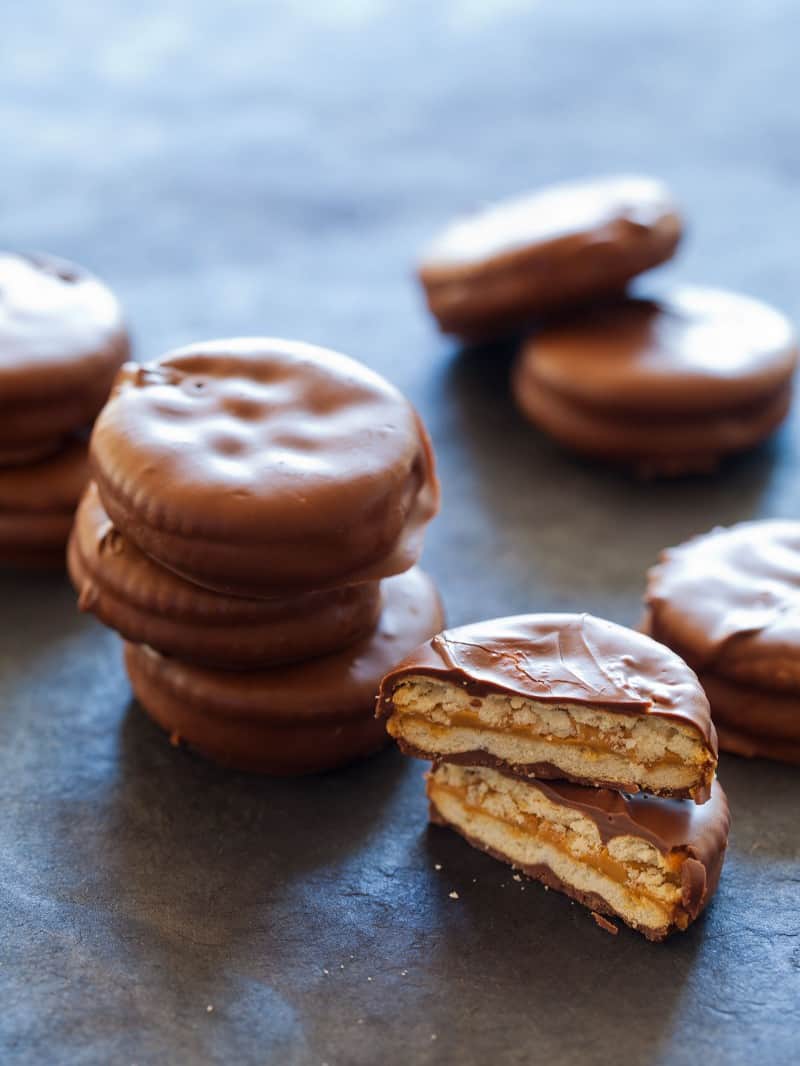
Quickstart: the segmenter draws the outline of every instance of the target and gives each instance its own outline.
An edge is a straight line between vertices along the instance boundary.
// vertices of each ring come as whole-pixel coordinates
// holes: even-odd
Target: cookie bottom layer
[[[229,718],[209,714],[203,706],[185,702],[165,684],[147,657],[155,654],[145,647],[125,644],[125,664],[135,696],[150,718],[169,734],[175,744],[185,743],[199,754],[223,766],[247,772],[284,776],[303,775],[331,770],[376,752],[389,740],[385,732],[369,713],[334,722],[309,720],[296,722],[244,720],[233,715]]]
[[[410,651],[443,627],[440,601],[432,581],[416,568],[383,583],[383,611],[375,631],[342,651],[300,663],[258,671],[240,672],[207,669],[163,656],[146,646],[125,644],[126,663],[133,690],[144,710],[168,733],[214,761],[233,768],[276,775],[297,775],[329,770],[377,751],[389,740],[383,722],[374,719],[375,699],[382,676]]]
[[[754,447],[772,433],[787,416],[792,396],[791,383],[787,384],[774,394],[739,409],[694,416],[648,416],[646,409],[634,413],[604,411],[577,403],[546,385],[524,368],[521,360],[515,368],[512,381],[514,397],[522,413],[532,422],[564,446],[587,456],[631,467],[641,476],[667,477],[712,472],[725,456]]]

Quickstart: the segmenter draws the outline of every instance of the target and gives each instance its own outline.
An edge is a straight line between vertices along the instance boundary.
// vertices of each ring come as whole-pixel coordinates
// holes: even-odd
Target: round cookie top
[[[800,522],[788,520],[747,521],[729,528],[718,528],[662,553],[660,563],[649,571],[645,600],[649,611],[649,627],[655,636],[683,654],[698,670],[709,669],[736,680],[778,690],[800,691]]]
[[[623,175],[556,184],[528,195],[501,202],[451,223],[432,243],[423,255],[419,271],[424,280],[434,280],[439,271],[450,274],[459,269],[465,270],[560,241],[568,241],[587,246],[623,236],[626,231],[641,232],[667,226],[679,236],[680,220],[670,193],[662,182],[645,176]]]
[[[196,543],[208,540],[219,564],[219,550],[244,545],[257,551],[258,583],[284,584],[346,582],[392,552],[410,526],[421,528],[438,509],[438,490],[432,454],[424,428],[409,402],[382,377],[344,355],[303,343],[263,338],[212,341],[179,349],[146,366],[127,365],[119,374],[112,396],[96,423],[90,448],[101,497],[115,524],[144,550],[177,569],[150,540],[142,541],[142,527]],[[233,554],[221,562],[235,570],[238,562]]]
[[[413,652],[385,678],[382,686],[380,713],[388,713],[393,689],[403,677],[417,674],[440,677],[480,696],[499,691],[542,702],[553,703],[569,702],[607,708],[636,715],[652,715],[691,724],[715,753],[716,739],[707,699],[693,671],[672,650],[640,633],[587,614],[530,614],[480,622],[442,632]]]
[[[5,408],[30,400],[39,401],[97,383],[97,377],[110,379],[129,354],[129,342],[118,302],[109,289],[93,275],[76,264],[52,256],[0,253],[0,405]]]
[[[794,329],[781,313],[761,302],[738,294],[710,288],[680,287],[659,301],[628,298],[600,306],[538,332],[527,341],[521,356],[521,373],[570,398],[601,409],[689,414],[738,407],[764,398],[785,387],[794,370],[798,355]]]

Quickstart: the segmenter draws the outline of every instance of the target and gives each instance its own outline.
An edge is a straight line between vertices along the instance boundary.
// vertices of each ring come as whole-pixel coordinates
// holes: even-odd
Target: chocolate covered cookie
[[[648,177],[620,176],[558,184],[523,197],[498,204],[452,223],[427,249],[418,271],[431,310],[442,330],[472,340],[508,332],[544,314],[622,291],[631,278],[672,257],[681,235],[681,219],[665,185]]]
[[[766,757],[800,764],[800,522],[786,520],[744,522],[729,528],[720,528],[663,552],[659,564],[650,570],[645,598],[647,611],[645,628],[658,640],[675,649],[695,669],[708,696],[721,748],[741,755]]]
[[[129,341],[118,302],[109,289],[92,274],[73,263],[52,256],[2,253],[0,257],[0,465],[32,462],[58,450],[67,435],[90,426],[105,401],[115,374],[129,354]]]
[[[57,453],[25,466],[0,467],[0,566],[22,566],[63,568],[66,546],[72,525],[75,510],[88,477],[87,443],[75,439]]]
[[[686,801],[634,796],[558,782],[522,781],[494,768],[443,763],[428,775],[431,821],[454,829],[473,845],[598,912],[617,917],[652,940],[661,940],[675,930],[685,930],[707,905],[717,887],[725,855],[730,821],[727,800],[719,782],[714,781],[708,802],[701,807]]]
[[[261,669],[329,654],[358,641],[375,627],[382,607],[378,581],[268,599],[252,599],[213,592],[189,582],[151,560],[113,526],[92,483],[78,508],[69,548],[69,567],[82,609],[90,611],[129,642],[145,644],[166,655],[222,669]]]
[[[482,622],[446,631],[419,647],[389,673],[382,683],[378,711],[404,752],[426,759],[495,767],[524,778],[564,779],[581,784],[694,799],[700,804],[708,799],[717,761],[717,743],[707,700],[693,672],[675,653],[643,635],[589,615],[535,614]]]
[[[629,466],[644,475],[675,475],[713,470],[724,456],[755,446],[777,428],[788,412],[797,357],[795,333],[786,318],[771,307],[746,297],[720,290],[686,287],[659,301],[626,299],[595,308],[536,333],[523,346],[512,375],[513,392],[522,414],[563,444],[585,455]]]
[[[407,652],[442,626],[442,610],[436,590],[428,577],[417,568],[383,582],[383,609],[376,630],[341,652],[294,665],[247,673],[215,671],[164,657],[147,647],[126,644],[126,664],[134,691],[143,708],[166,731],[208,757],[229,767],[272,774],[300,774],[327,770],[378,750],[386,741],[385,727],[374,719],[374,703],[381,677]]]
[[[424,527],[438,509],[438,488],[428,436],[411,405],[384,379],[346,356],[298,342],[253,338],[204,343],[177,350],[146,366],[129,365],[121,371],[110,400],[97,422],[91,444],[92,464],[104,508],[123,536],[159,563],[195,583],[224,593],[267,598],[380,579],[407,569],[419,556]]]

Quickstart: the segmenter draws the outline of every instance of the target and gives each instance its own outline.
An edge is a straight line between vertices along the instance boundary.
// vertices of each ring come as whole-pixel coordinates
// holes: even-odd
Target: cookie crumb
[[[592,910],[591,915],[598,926],[608,933],[615,936],[617,935],[619,931],[617,926],[605,917]]]
[[[518,874],[515,873],[512,878],[515,882],[520,882],[522,881],[522,877]]]
[[[207,1004],[206,1009],[207,1013],[209,1013],[213,1012],[214,1008],[212,1004]]]
[[[434,868],[437,872],[442,870],[442,864],[438,863],[434,864]]]
[[[455,891],[451,891],[449,894],[449,898],[454,900],[458,900],[459,898],[459,894]]]

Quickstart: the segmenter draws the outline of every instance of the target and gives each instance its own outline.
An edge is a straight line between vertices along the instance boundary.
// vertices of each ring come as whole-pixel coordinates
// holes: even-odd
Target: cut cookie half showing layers
[[[661,940],[674,930],[684,930],[701,913],[716,890],[726,850],[730,817],[725,795],[717,780],[713,783],[709,802],[701,806],[678,800],[623,796],[610,790],[590,789],[561,782],[524,781],[491,768],[441,764],[427,776],[432,822],[451,827],[477,847],[602,914],[617,916],[652,940]]]
[[[588,615],[533,614],[483,622],[443,632],[419,648],[383,679],[378,712],[404,752],[427,759],[497,767],[524,778],[563,779],[581,784],[704,801],[709,798],[717,761],[717,739],[705,695],[693,671],[673,652],[640,633]]]

